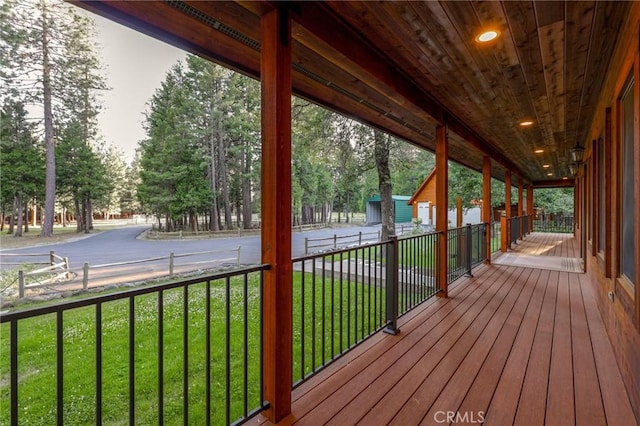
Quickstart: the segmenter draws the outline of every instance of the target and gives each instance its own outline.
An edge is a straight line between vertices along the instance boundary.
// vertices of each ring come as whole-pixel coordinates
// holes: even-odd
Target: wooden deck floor
[[[401,333],[396,336],[378,333],[293,391],[293,414],[278,424],[321,425],[446,424],[448,415],[459,423],[481,423],[496,425],[607,425],[637,425],[611,347],[585,275],[537,269],[492,265],[484,265],[474,270],[474,278],[462,278],[451,286],[449,299],[433,298],[404,316],[399,321]],[[264,418],[256,418],[253,423],[265,422]]]
[[[522,240],[518,240],[518,243],[512,245],[512,252],[530,255],[564,257],[571,257],[575,258],[580,257],[580,251],[573,234],[561,233],[551,233],[535,232],[528,235]]]
[[[519,240],[517,244],[512,244],[510,251],[505,253],[495,253],[492,257],[492,263],[501,265],[527,267],[539,269],[545,269],[557,271],[574,272],[581,273],[584,269],[582,259],[578,258],[580,252],[577,246],[575,239],[572,234],[552,233],[537,233],[528,234],[523,240]]]

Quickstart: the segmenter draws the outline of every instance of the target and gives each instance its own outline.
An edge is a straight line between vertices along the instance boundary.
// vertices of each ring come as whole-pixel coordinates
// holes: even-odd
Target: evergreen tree
[[[10,94],[21,99],[27,104],[41,105],[43,113],[46,179],[45,184],[45,208],[41,236],[46,237],[52,236],[55,213],[56,183],[55,129],[72,120],[80,120],[86,144],[91,139],[97,113],[93,91],[104,88],[98,75],[99,64],[95,55],[95,48],[91,43],[91,21],[81,16],[74,7],[59,1],[31,0],[8,0],[2,10],[2,59],[0,63],[2,77]]]
[[[10,99],[6,99],[0,113],[0,166],[2,170],[0,177],[0,185],[1,197],[3,206],[8,204],[12,206],[11,211],[11,224],[16,219],[14,236],[18,237],[22,236],[23,222],[26,201],[40,195],[45,176],[43,154],[37,140],[34,136],[35,128],[34,124],[27,121],[27,113],[23,103]],[[14,230],[10,228],[10,233]]]

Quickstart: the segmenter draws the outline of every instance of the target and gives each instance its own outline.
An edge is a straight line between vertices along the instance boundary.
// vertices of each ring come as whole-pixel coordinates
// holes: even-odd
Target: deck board
[[[293,391],[293,413],[279,424],[283,425],[352,424],[435,424],[435,416],[449,411],[467,416],[466,421],[484,419],[487,425],[521,424],[527,425],[560,423],[564,425],[599,424],[637,424],[586,275],[581,274],[497,265],[483,265],[474,271],[474,277],[460,279],[451,286],[449,299],[433,298],[399,319],[400,334],[393,337],[379,332]],[[269,423],[260,416],[251,423]]]

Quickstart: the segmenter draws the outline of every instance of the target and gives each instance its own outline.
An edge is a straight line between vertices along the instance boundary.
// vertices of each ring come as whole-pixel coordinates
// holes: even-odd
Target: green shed
[[[395,223],[404,223],[411,222],[412,218],[412,206],[408,205],[407,202],[411,197],[402,195],[394,195],[392,196],[394,207],[394,217]],[[366,223],[370,225],[377,224],[382,222],[381,211],[381,198],[379,194],[366,199]]]

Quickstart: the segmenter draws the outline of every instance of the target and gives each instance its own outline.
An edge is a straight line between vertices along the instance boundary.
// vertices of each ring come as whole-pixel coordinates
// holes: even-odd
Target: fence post
[[[305,237],[304,242],[305,246],[305,250],[304,252],[306,256],[308,253],[308,237]]]
[[[175,253],[171,252],[169,258],[169,275],[172,276],[174,272],[174,254]]]
[[[466,234],[466,248],[465,252],[466,258],[466,271],[465,275],[468,277],[473,277],[471,272],[472,268],[472,228],[471,224],[467,224],[465,232]]]
[[[19,270],[18,272],[19,290],[19,298],[23,298],[25,293],[24,271],[23,270]]]
[[[334,249],[337,248],[337,236],[338,235],[334,234],[334,242],[333,247]]]
[[[389,237],[389,241],[386,245],[386,269],[385,273],[386,279],[386,301],[387,323],[384,329],[384,332],[394,335],[398,334],[400,331],[397,327],[398,305],[398,243],[397,236],[394,235]]]
[[[241,246],[238,246],[237,251],[237,264],[239,267],[240,263],[240,256]]]
[[[83,266],[83,289],[86,290],[88,289],[88,281],[89,269],[89,265],[86,261]]]
[[[65,278],[68,279],[70,278],[69,262],[68,257],[64,257],[65,268],[66,272]]]
[[[50,258],[50,265],[54,265],[55,261],[55,253],[53,250],[49,252]]]
[[[358,245],[361,245],[362,243],[362,230],[361,232],[360,230],[359,235]]]

